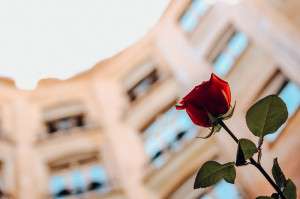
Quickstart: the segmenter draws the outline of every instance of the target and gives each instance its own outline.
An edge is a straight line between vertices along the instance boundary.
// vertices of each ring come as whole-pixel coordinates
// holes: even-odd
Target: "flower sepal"
[[[210,133],[209,131],[208,135],[201,137],[202,136],[198,136],[198,138],[205,139],[209,138],[216,133],[220,131],[222,127],[219,123],[220,120],[226,120],[231,118],[234,112],[236,104],[236,101],[233,106],[230,106],[230,108],[228,112],[223,115],[222,115],[218,117],[214,117],[212,114],[208,113],[208,116],[210,121],[212,125],[209,129],[210,129]]]
[[[226,120],[230,119],[233,115],[235,109],[236,103],[235,101],[233,106],[230,105],[230,109],[224,114],[217,117],[215,117],[211,114],[208,111],[208,116],[210,121],[212,125],[212,128],[218,129],[217,133],[219,130],[220,132],[221,126],[219,125],[219,121],[222,120]]]
[[[222,125],[216,124],[218,125],[213,125],[210,129],[209,127],[210,131],[207,135],[202,137],[203,136],[198,136],[197,138],[205,139],[209,138],[216,133],[220,131],[222,127],[220,126]]]
[[[230,108],[227,113],[226,113],[223,115],[222,115],[216,119],[226,120],[230,119],[233,115],[235,109],[236,103],[236,101],[235,101],[233,106],[230,106]]]
[[[209,129],[210,129],[210,133],[209,131],[208,135],[204,136],[205,137],[198,136],[198,138],[205,139],[209,138],[216,133],[220,131],[222,127],[221,126],[218,122],[218,120],[221,118],[217,118],[213,117],[209,112],[208,115],[210,121],[212,125]]]

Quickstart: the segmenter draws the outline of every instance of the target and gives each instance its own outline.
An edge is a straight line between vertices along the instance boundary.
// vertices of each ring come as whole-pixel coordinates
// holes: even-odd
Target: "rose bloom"
[[[213,117],[216,118],[223,115],[228,112],[230,108],[231,98],[231,94],[229,84],[214,74],[212,74],[210,80],[202,82],[201,84],[197,86],[190,92],[176,105],[176,109],[179,110],[185,109],[194,124],[205,127],[210,127],[213,125],[210,119],[209,114]]]

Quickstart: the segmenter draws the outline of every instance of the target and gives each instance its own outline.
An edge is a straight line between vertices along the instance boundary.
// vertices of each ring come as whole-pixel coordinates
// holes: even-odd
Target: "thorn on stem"
[[[262,147],[264,139],[265,138],[261,137],[260,138],[258,142],[258,149],[257,147],[258,152],[258,156],[257,161],[259,165],[261,163],[262,153]]]

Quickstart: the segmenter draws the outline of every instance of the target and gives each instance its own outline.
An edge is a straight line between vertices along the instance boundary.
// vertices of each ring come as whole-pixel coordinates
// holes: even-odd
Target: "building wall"
[[[179,115],[164,126],[160,124],[169,109],[196,84],[208,79],[211,72],[217,72],[216,65],[217,55],[223,52],[229,39],[237,32],[241,32],[247,39],[247,45],[235,58],[229,71],[222,75],[230,83],[233,97],[236,102],[236,110],[232,119],[227,122],[231,129],[240,137],[247,137],[256,141],[247,129],[244,118],[248,107],[265,94],[274,93],[285,79],[289,79],[299,86],[300,67],[299,50],[300,43],[296,10],[292,16],[289,11],[295,9],[296,1],[275,4],[271,1],[245,0],[235,6],[219,2],[208,7],[191,32],[184,30],[181,20],[191,5],[189,0],[177,1],[172,1],[156,26],[140,41],[114,56],[97,64],[90,70],[64,81],[53,79],[42,80],[34,91],[24,91],[16,89],[9,80],[3,79],[0,92],[1,116],[0,163],[2,188],[11,198],[51,198],[49,184],[53,175],[67,173],[74,168],[84,169],[91,165],[102,165],[108,179],[105,191],[91,191],[80,197],[93,198],[133,199],[186,198],[197,198],[211,190],[192,190],[194,175],[201,164],[208,160],[217,159],[224,162],[234,160],[236,145],[222,132],[208,140],[195,139],[199,135],[205,135],[209,130],[189,126],[185,133],[190,133],[190,138],[178,131],[172,146],[160,144],[165,148],[152,156],[147,155],[147,142],[152,147],[149,137],[155,140],[150,127],[155,124],[161,128],[169,129],[178,124],[178,118],[184,119],[184,115]],[[299,106],[275,141],[266,143],[263,156],[263,164],[270,170],[273,157],[278,157],[283,168],[299,187],[300,183],[300,160],[296,155],[300,145],[297,133],[300,118]],[[271,193],[272,189],[255,169],[238,168],[237,186],[244,198],[253,198],[259,194]],[[164,142],[164,132],[155,136],[162,136],[157,142]],[[158,160],[162,157],[166,159],[161,164]],[[65,129],[52,130],[58,126]],[[83,116],[84,126],[81,120]]]

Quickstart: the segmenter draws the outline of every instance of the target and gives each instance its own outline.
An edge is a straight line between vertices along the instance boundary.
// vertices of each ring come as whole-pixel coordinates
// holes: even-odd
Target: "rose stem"
[[[281,190],[276,184],[273,180],[260,164],[257,162],[252,158],[250,158],[250,163],[256,167],[262,174],[272,186],[278,193],[282,198],[282,199],[286,199],[286,198]],[[233,133],[226,125],[222,120],[218,120],[218,122],[226,131],[232,138],[237,144],[239,140]]]

